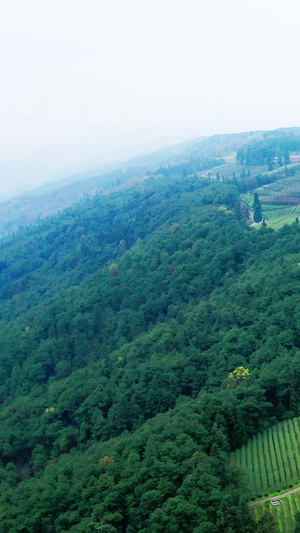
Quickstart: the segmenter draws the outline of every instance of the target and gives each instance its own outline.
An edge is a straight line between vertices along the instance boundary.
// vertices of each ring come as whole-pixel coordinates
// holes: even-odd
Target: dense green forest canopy
[[[249,438],[278,421],[299,415],[300,330],[300,224],[287,225],[277,232],[262,227],[258,232],[251,229],[242,217],[238,187],[234,182],[212,183],[205,179],[173,176],[168,179],[152,178],[120,192],[83,202],[67,211],[20,232],[1,247],[0,264],[1,314],[0,505],[2,533],[62,532],[143,533],[252,533],[262,531],[261,524],[254,524],[248,510],[242,476],[228,464],[229,453],[246,443]],[[246,371],[233,372],[240,366]]]
[[[184,177],[213,167],[217,167],[226,161],[220,156],[230,153],[235,148],[235,144],[240,138],[244,138],[245,134],[236,134],[232,135],[221,135],[208,138],[204,138],[181,144],[141,157],[128,161],[88,171],[82,174],[76,174],[58,182],[50,182],[34,190],[0,203],[0,238],[6,238],[11,235],[21,226],[25,227],[31,223],[38,221],[50,215],[55,215],[60,210],[70,207],[83,199],[92,198],[96,195],[106,195],[125,188],[145,179],[159,174],[168,177]]]
[[[277,135],[255,143],[251,144],[247,147],[241,147],[237,153],[237,161],[242,164],[251,165],[262,165],[266,163],[271,164],[276,157],[280,165],[291,163],[290,162],[290,152],[300,152],[300,135],[286,134],[281,136]]]

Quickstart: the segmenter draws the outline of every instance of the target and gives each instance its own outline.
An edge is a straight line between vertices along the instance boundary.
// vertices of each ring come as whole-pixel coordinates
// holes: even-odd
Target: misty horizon
[[[81,1],[55,0],[49,5],[41,4],[36,0],[24,2],[14,0],[4,5],[0,24],[2,49],[7,51],[1,59],[3,81],[1,85],[0,182],[3,197],[84,170],[84,161],[95,158],[98,165],[124,160],[198,137],[254,130],[269,130],[300,125],[298,103],[299,75],[296,68],[299,48],[297,33],[297,6],[289,2],[253,2],[249,5],[237,0],[229,0],[225,5],[221,0],[140,2],[136,0],[105,2],[87,1],[83,7]]]

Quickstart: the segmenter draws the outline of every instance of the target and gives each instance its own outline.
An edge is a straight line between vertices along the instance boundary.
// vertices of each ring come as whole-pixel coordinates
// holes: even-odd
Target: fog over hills
[[[299,132],[299,128],[286,128],[268,132],[264,131],[257,131],[228,134],[220,134],[209,137],[200,137],[154,151],[149,151],[145,156],[140,153],[136,157],[127,160],[122,158],[111,160],[108,164],[109,155],[99,155],[76,162],[52,176],[51,180],[36,188],[30,188],[18,195],[8,195],[12,198],[0,203],[0,234],[4,236],[24,225],[34,222],[38,218],[54,214],[58,211],[95,194],[106,194],[145,178],[159,171],[160,167],[176,166],[178,174],[182,174],[184,166],[187,174],[201,171],[205,166],[211,167],[222,164],[222,158],[230,158],[222,168],[223,174],[231,178],[236,174],[247,171],[253,173],[259,173],[266,170],[262,165],[265,161],[260,161],[258,166],[252,165],[245,167],[237,165],[236,160],[237,151],[242,147],[252,145],[269,137],[296,136]],[[13,176],[18,176],[18,167],[15,163],[10,170],[12,178],[6,181],[10,188],[14,183]],[[61,154],[66,160],[73,154],[61,148]],[[22,169],[30,173],[29,159]],[[39,155],[41,162],[45,155],[42,151]],[[51,162],[53,169],[57,164],[57,160]],[[39,174],[42,178],[45,182],[45,174]],[[51,151],[47,156],[53,158]],[[1,164],[3,173],[5,165]],[[217,176],[215,171],[211,176]],[[10,168],[8,164],[6,170]]]
[[[110,150],[106,149],[102,150],[100,146],[88,147],[85,150],[80,147],[76,148],[69,146],[54,146],[34,152],[30,152],[14,159],[0,160],[0,181],[1,185],[0,198],[0,202],[23,192],[31,190],[50,182],[56,182],[60,180],[67,179],[72,175],[80,173],[84,173],[107,166],[116,165],[123,161],[133,157],[138,156],[145,151],[147,153],[159,146],[159,140],[145,146],[133,145],[127,147],[125,143]]]

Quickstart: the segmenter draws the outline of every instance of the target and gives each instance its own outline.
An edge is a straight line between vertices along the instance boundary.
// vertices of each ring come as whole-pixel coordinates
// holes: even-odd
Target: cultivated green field
[[[300,196],[300,177],[299,173],[294,176],[290,177],[286,177],[269,184],[263,186],[256,189],[262,202],[264,198],[268,199],[269,197],[284,196]]]
[[[293,223],[297,217],[300,218],[300,175],[299,173],[291,177],[286,177],[269,184],[265,185],[254,190],[250,193],[245,194],[241,197],[252,209],[254,196],[254,192],[257,192],[262,206],[262,212],[263,216],[266,220],[267,225],[272,228],[278,229],[284,225]],[[284,201],[280,204],[276,203],[269,203],[274,199],[279,197],[291,197],[299,199],[299,205],[290,205]]]
[[[285,224],[292,224],[298,216],[300,219],[300,205],[293,206],[279,205],[274,205],[276,204],[270,205],[262,204],[262,215],[266,218],[268,226],[278,230],[281,227]]]
[[[253,514],[255,519],[259,520],[265,511],[269,510],[278,525],[278,529],[280,533],[293,533],[294,529],[295,519],[294,519],[296,511],[300,511],[300,493],[298,492],[282,498],[282,504],[277,506],[273,506],[270,502],[266,502],[256,507],[252,507]]]
[[[245,166],[237,163],[236,158],[236,152],[232,152],[232,153],[224,157],[225,164],[200,172],[200,176],[207,177],[209,173],[213,179],[215,178],[217,173],[222,177],[229,179],[233,179],[233,173],[235,173],[237,179],[244,170],[245,172]],[[249,170],[252,176],[253,175],[259,174],[267,172],[268,167],[269,166],[265,165],[260,166],[251,166],[247,167],[247,171]]]
[[[266,220],[267,226],[275,229],[279,229],[281,227],[285,224],[292,224],[298,216],[300,219],[300,205],[289,205],[267,204],[263,204],[263,197],[259,196],[261,202],[262,208],[262,215]],[[252,208],[254,195],[250,193],[246,193],[242,197],[251,209]],[[257,189],[258,194],[260,195],[260,191],[261,190]]]
[[[295,486],[300,483],[300,417],[280,423],[252,438],[246,445],[236,451],[232,456],[232,463],[241,467],[246,477],[246,485],[248,488],[248,498],[253,500],[276,493]]]

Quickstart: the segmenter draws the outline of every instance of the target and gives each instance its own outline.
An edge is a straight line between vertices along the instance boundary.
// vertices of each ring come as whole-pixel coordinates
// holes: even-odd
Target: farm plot
[[[284,178],[258,188],[242,196],[242,200],[252,209],[254,197],[254,192],[257,192],[262,206],[262,214],[265,219],[268,226],[275,229],[278,229],[284,225],[293,223],[300,215],[300,173],[297,166],[297,174],[291,177],[286,177]]]
[[[232,463],[240,467],[244,473],[246,484],[248,488],[248,497],[252,500],[272,494],[294,486],[300,483],[300,417],[280,423],[252,438],[249,442],[240,449],[233,453],[231,459]]]
[[[277,506],[273,506],[270,501],[264,503],[256,507],[252,508],[253,517],[257,522],[265,512],[269,512],[272,514],[278,526],[279,533],[293,533],[294,529],[295,521],[295,513],[300,510],[300,493],[296,493],[282,498],[282,504]]]
[[[300,197],[300,174],[287,178],[287,177],[274,182],[256,189],[256,192],[258,192],[261,202],[263,202],[264,197],[269,198],[267,197],[286,196],[295,196]]]
[[[254,198],[254,194],[248,193],[242,195],[242,199],[250,206],[248,207],[252,207],[253,205]]]
[[[279,229],[281,227],[285,224],[290,224],[294,222],[297,217],[300,218],[300,205],[293,205],[265,204],[263,202],[263,197],[259,196],[261,202],[262,208],[262,214],[264,219],[266,220],[267,226],[275,229]],[[250,193],[242,195],[242,199],[247,203],[250,208],[252,208],[254,195]],[[300,196],[299,199],[300,202]]]
[[[300,218],[300,205],[292,206],[286,206],[270,205],[262,204],[262,212],[263,216],[266,220],[268,226],[278,230],[281,227],[285,224],[291,224],[295,221],[297,217]]]

